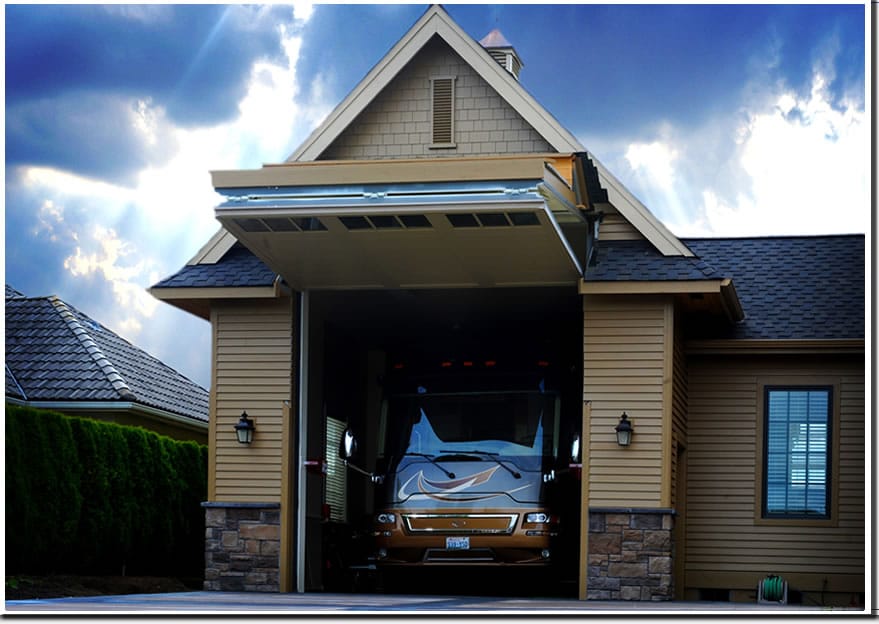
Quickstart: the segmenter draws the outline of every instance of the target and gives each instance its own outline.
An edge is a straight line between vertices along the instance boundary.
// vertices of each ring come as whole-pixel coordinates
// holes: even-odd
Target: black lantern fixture
[[[252,442],[255,429],[254,423],[252,419],[248,418],[246,411],[243,411],[239,421],[234,427],[236,431],[238,442],[242,444],[249,444]]]
[[[618,445],[624,447],[629,446],[631,442],[633,431],[632,425],[628,420],[627,414],[624,411],[621,416],[619,424],[615,428]]]

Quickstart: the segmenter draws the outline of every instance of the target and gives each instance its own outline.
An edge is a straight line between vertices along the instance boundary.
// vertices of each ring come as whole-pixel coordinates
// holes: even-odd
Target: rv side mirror
[[[572,463],[580,463],[580,435],[576,433],[572,441],[571,450],[571,459]]]
[[[357,450],[357,442],[352,431],[348,428],[346,428],[341,437],[339,448],[339,457],[344,460],[350,460],[355,454]]]

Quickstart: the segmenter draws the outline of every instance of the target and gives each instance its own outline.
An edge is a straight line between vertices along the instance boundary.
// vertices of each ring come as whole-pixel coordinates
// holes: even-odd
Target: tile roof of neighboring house
[[[20,297],[24,297],[24,295],[15,289],[8,285],[6,285],[5,288],[6,292],[5,297],[7,299]]]
[[[272,271],[258,258],[240,243],[236,243],[217,264],[200,264],[184,266],[180,271],[154,285],[153,288],[182,288],[217,287],[242,287],[271,286],[276,278],[276,273]]]
[[[204,422],[208,421],[208,392],[165,364],[128,342],[55,296],[31,298],[22,296],[6,299],[5,318],[7,397],[11,389],[30,401],[128,401],[163,410]]]

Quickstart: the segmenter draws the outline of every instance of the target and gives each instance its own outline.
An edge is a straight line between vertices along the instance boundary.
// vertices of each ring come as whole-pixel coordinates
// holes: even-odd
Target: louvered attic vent
[[[432,147],[454,147],[454,77],[437,77],[431,79],[432,91]]]

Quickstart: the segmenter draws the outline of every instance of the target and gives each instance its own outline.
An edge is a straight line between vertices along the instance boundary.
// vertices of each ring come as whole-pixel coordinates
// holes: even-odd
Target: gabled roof
[[[291,162],[316,160],[413,58],[432,37],[439,36],[457,53],[515,110],[559,153],[584,153],[592,160],[602,186],[606,190],[609,202],[663,254],[689,256],[693,253],[684,245],[581,144],[577,138],[566,129],[508,72],[495,61],[484,47],[461,29],[439,5],[432,5],[413,26],[286,161]]]
[[[6,299],[5,320],[7,395],[33,402],[52,402],[73,401],[134,403],[201,422],[208,421],[208,392],[168,366],[135,346],[55,296],[30,298],[22,296]]]
[[[439,5],[432,5],[412,27],[288,159],[287,162],[315,160],[415,56],[434,35],[439,36],[448,44],[496,91],[540,133],[556,151],[563,153],[584,151],[578,140],[569,132],[547,111],[505,70],[500,66],[480,44],[462,30]]]

